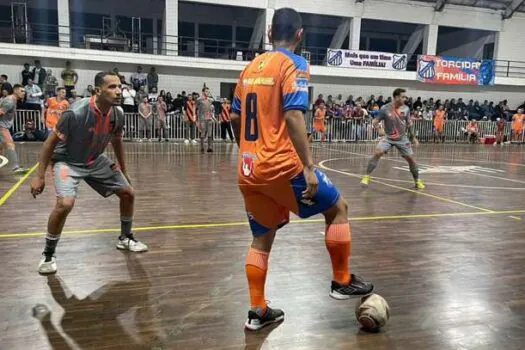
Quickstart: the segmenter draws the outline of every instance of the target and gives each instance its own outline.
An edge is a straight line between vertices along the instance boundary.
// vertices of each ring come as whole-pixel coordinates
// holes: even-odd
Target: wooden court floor
[[[149,252],[138,255],[125,254],[114,248],[119,229],[118,199],[103,199],[84,184],[57,251],[58,273],[48,278],[35,272],[43,246],[47,218],[55,199],[51,178],[45,193],[35,200],[29,194],[29,181],[12,177],[5,168],[0,170],[0,196],[4,196],[19,181],[20,187],[11,193],[0,209],[0,346],[1,350],[64,349],[477,349],[524,349],[525,337],[525,151],[519,146],[422,145],[415,149],[428,188],[420,192],[413,191],[411,176],[396,152],[380,162],[370,188],[362,189],[358,177],[375,145],[338,144],[314,146],[315,159],[349,201],[353,235],[352,271],[375,283],[377,292],[388,300],[393,314],[387,326],[380,333],[370,334],[359,331],[354,314],[355,299],[341,302],[328,297],[331,269],[324,243],[322,217],[292,223],[279,232],[271,255],[266,295],[272,306],[284,309],[287,318],[281,325],[251,334],[242,329],[248,309],[248,293],[243,264],[251,238],[235,178],[236,145],[216,144],[214,154],[200,155],[197,147],[178,144],[127,144],[129,171],[137,193],[135,234],[151,247]],[[18,149],[26,166],[35,164],[40,144],[19,144]],[[51,311],[49,317],[34,317],[34,308]]]

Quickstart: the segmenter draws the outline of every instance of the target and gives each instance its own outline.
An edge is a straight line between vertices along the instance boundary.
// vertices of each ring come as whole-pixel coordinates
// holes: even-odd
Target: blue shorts
[[[340,194],[337,189],[323,172],[316,169],[314,170],[319,182],[317,194],[313,199],[302,199],[302,193],[306,188],[306,183],[302,172],[298,175],[290,180],[276,181],[268,184],[258,185],[247,185],[241,184],[240,189],[243,195],[251,229],[254,236],[261,236],[268,232],[282,227],[289,222],[289,215],[290,211],[302,218],[307,218],[325,212],[336,204],[340,197]]]

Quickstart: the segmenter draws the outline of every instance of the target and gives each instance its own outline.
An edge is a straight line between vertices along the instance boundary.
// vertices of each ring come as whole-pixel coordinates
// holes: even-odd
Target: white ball
[[[361,298],[358,302],[356,306],[355,312],[357,320],[364,330],[369,331],[376,331],[385,325],[389,318],[390,314],[390,309],[388,304],[384,298],[377,294],[371,294]]]

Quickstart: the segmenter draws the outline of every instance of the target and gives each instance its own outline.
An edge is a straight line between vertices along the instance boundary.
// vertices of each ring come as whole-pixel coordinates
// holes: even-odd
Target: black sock
[[[60,234],[58,235],[53,235],[49,233],[48,233],[45,240],[45,248],[43,253],[45,257],[45,261],[47,262],[51,261],[51,260],[54,255],[58,242],[60,238]]]
[[[119,237],[120,241],[126,238],[132,238],[133,236],[131,231],[132,227],[132,223],[133,217],[129,216],[121,216],[121,233]]]
[[[410,171],[412,174],[415,181],[416,183],[419,179],[419,172],[418,167],[416,163],[410,163],[409,165]]]

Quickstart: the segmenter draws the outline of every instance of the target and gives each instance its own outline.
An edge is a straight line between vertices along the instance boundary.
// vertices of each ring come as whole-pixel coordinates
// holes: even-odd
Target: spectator
[[[156,105],[159,94],[157,93],[157,89],[154,87],[153,87],[148,95],[148,101],[151,106],[153,110],[153,113],[156,114]]]
[[[119,78],[122,85],[127,85],[127,83],[126,83],[124,75],[123,75],[119,73],[119,70],[116,66],[113,70],[113,71]]]
[[[150,133],[151,133],[153,110],[149,103],[147,98],[144,98],[138,109],[139,115],[139,131],[141,134],[140,136],[144,136],[147,140],[152,141]],[[139,136],[139,143],[143,141]]]
[[[385,103],[383,99],[384,97],[381,95],[380,95],[377,100],[376,102],[379,108],[381,108]]]
[[[184,121],[186,125],[186,129],[187,133],[186,134],[187,138],[185,140],[186,145],[191,141],[192,144],[197,144],[195,132],[196,120],[196,104],[193,99],[193,95],[188,95],[188,99],[184,105]]]
[[[231,105],[228,99],[224,97],[222,104],[221,115],[220,119],[221,125],[221,138],[225,143],[227,140],[227,133],[231,142],[235,140],[232,132],[231,125],[231,121],[230,117],[231,111]]]
[[[143,72],[143,67],[139,65],[137,68],[137,72],[133,73],[130,78],[131,83],[133,87],[136,91],[140,91],[141,87],[146,87],[148,82],[147,78],[149,78],[147,74]]]
[[[150,72],[147,76],[147,78],[148,92],[152,91],[152,90],[154,87],[157,91],[159,78],[157,73],[155,67],[151,67]]]
[[[467,133],[468,141],[472,143],[477,143],[479,138],[479,125],[477,121],[473,119],[472,119],[467,126]]]
[[[83,91],[82,96],[84,98],[93,96],[95,94],[95,90],[94,90],[92,85],[88,85],[86,89]]]
[[[355,103],[352,95],[349,95],[348,99],[346,100],[345,104],[353,108],[355,105]]]
[[[42,66],[40,60],[34,60],[35,66],[32,71],[33,80],[35,84],[36,84],[40,87],[41,91],[45,91],[45,85],[47,73],[45,69]]]
[[[30,69],[30,67],[29,63],[25,63],[24,65],[24,69],[21,73],[21,77],[22,85],[25,86],[28,84],[29,79],[33,79],[33,75]]]
[[[417,109],[418,107],[422,108],[423,106],[421,97],[418,97],[416,101],[413,104],[413,109]]]
[[[156,109],[158,117],[158,132],[159,142],[162,142],[162,137],[167,142],[168,140],[165,135],[166,121],[167,106],[162,95],[161,94],[158,98],[156,105]]]
[[[522,141],[522,136],[524,123],[525,119],[525,115],[523,115],[523,109],[518,109],[516,114],[512,117],[513,142],[514,141],[518,141],[518,140]]]
[[[316,108],[319,107],[322,103],[324,104],[325,102],[322,94],[319,94],[317,99],[314,104],[315,109]]]
[[[46,79],[44,85],[45,86],[44,90],[46,95],[51,97],[55,96],[58,83],[57,79],[53,74],[52,70],[48,69],[46,73]]]
[[[63,84],[66,90],[66,97],[69,99],[73,98],[72,92],[75,88],[76,84],[78,80],[78,76],[77,72],[73,69],[72,70],[72,65],[70,61],[66,61],[65,65],[65,69],[61,72],[61,77],[63,81]]]
[[[131,86],[123,85],[122,92],[123,105],[123,109],[125,113],[132,113],[136,112],[135,106],[135,102],[136,92],[133,88],[133,86]]]
[[[202,96],[196,100],[196,111],[198,122],[198,126],[200,133],[201,149],[201,153],[204,153],[204,140],[207,139],[207,152],[212,154],[213,150],[212,147],[213,137],[212,133],[213,123],[215,119],[213,115],[213,99],[211,96],[209,88],[203,86],[202,92]]]
[[[174,100],[170,91],[166,95],[166,103],[168,112],[173,112],[175,111],[174,104]],[[182,108],[178,110],[181,111],[182,109]]]
[[[328,110],[329,109],[333,109],[334,107],[334,102],[332,98],[332,95],[329,95],[325,103]]]
[[[343,106],[343,99],[341,94],[339,94],[334,102],[335,104],[339,106]]]
[[[368,100],[366,105],[367,109],[371,109],[372,107],[376,102],[375,96],[373,95],[371,95],[369,100]]]
[[[9,95],[13,93],[13,89],[12,85],[8,82],[8,76],[4,74],[3,73],[0,77],[0,96],[4,96],[3,91],[5,91],[7,92],[5,96]]]
[[[40,111],[42,107],[41,98],[43,94],[39,86],[35,84],[34,83],[32,79],[28,79],[28,83],[25,87],[26,96],[27,96],[26,102],[25,104],[25,108],[29,110],[36,110]]]
[[[144,98],[148,99],[148,94],[146,93],[145,88],[144,86],[141,86],[140,90],[137,91],[135,101],[136,101],[136,105],[138,106],[143,102]]]

